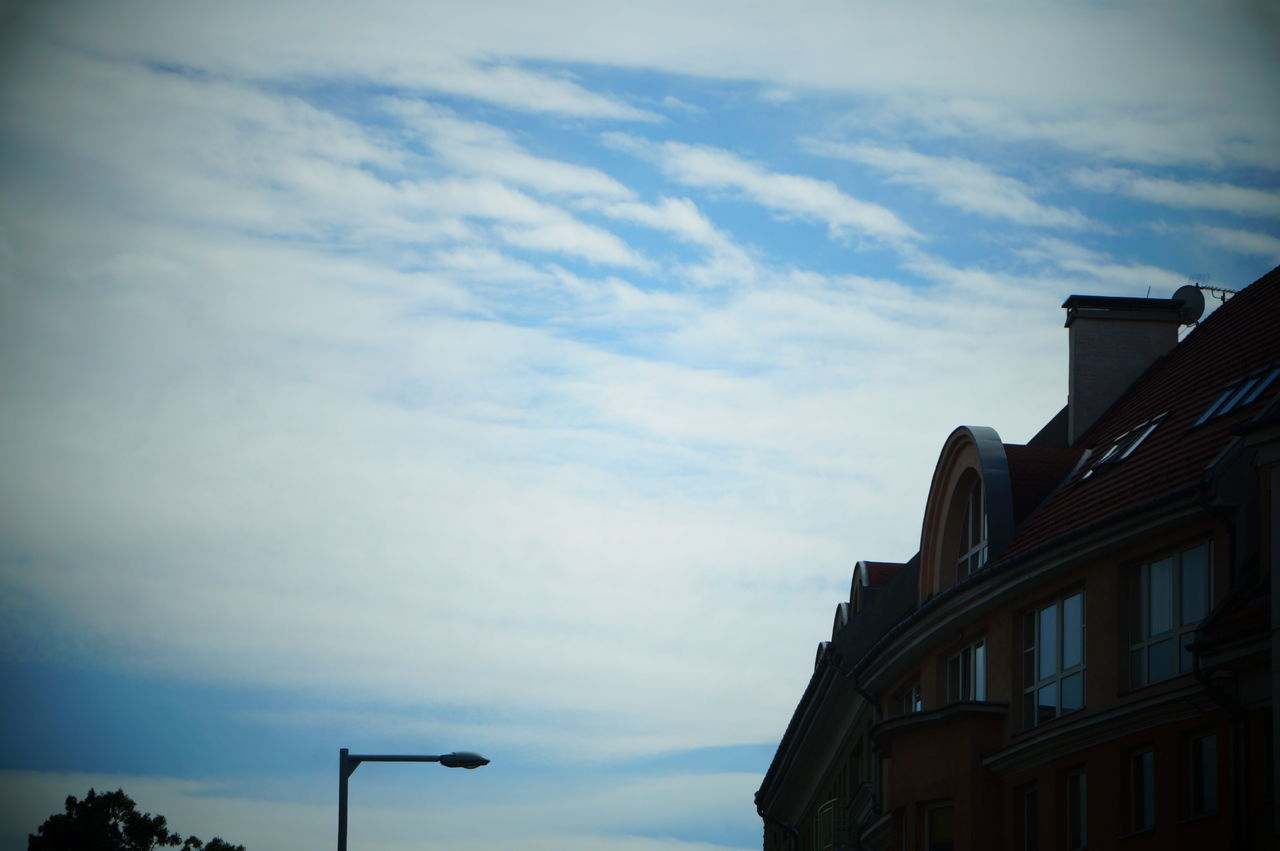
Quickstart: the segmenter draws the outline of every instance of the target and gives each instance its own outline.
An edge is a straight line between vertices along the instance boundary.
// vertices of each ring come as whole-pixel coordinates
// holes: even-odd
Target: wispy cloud
[[[1231,228],[1202,225],[1194,228],[1194,232],[1207,242],[1238,252],[1270,258],[1272,262],[1280,262],[1280,237],[1270,234]]]
[[[1071,178],[1076,185],[1089,190],[1121,194],[1166,206],[1189,209],[1215,210],[1249,216],[1280,217],[1280,192],[1224,183],[1151,177],[1134,170],[1083,168],[1072,173]]]
[[[687,186],[709,189],[734,191],[782,216],[797,217],[825,224],[834,238],[869,238],[895,243],[917,240],[921,236],[885,206],[856,198],[841,191],[833,182],[802,175],[774,172],[726,150],[709,146],[672,142],[651,145],[635,138],[612,133],[605,140],[618,147],[653,157],[671,178]]]
[[[467,173],[489,177],[539,192],[556,195],[629,198],[634,194],[615,179],[596,169],[555,159],[533,155],[516,144],[509,132],[493,125],[461,119],[450,112],[420,100],[384,100],[385,108],[407,124],[410,129],[423,135],[436,156],[449,166]]]
[[[893,149],[866,144],[855,144],[806,139],[805,147],[810,151],[866,164],[887,175],[890,181],[916,187],[930,193],[941,203],[990,218],[1001,219],[1025,225],[1078,229],[1090,226],[1088,219],[1077,211],[1044,204],[1034,199],[1032,187],[1022,181],[997,173],[981,163],[954,157],[936,157],[901,148]]]

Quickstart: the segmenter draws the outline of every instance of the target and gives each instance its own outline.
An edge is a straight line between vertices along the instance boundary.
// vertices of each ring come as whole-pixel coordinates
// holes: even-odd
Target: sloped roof
[[[1080,450],[1075,448],[1045,446],[1005,444],[1005,449],[1012,489],[1012,504],[1015,524],[1021,524],[1044,499],[1072,470],[1080,454]]]
[[[904,564],[899,563],[862,561],[865,570],[863,574],[866,586],[877,588],[883,587]]]
[[[1233,439],[1233,429],[1255,414],[1280,391],[1280,381],[1275,381],[1254,404],[1196,427],[1195,423],[1230,383],[1266,367],[1280,364],[1280,266],[1228,300],[1163,357],[1156,361],[1077,442],[1077,449],[1091,449],[1095,458],[1123,434],[1163,413],[1165,418],[1131,455],[1107,470],[1086,478],[1078,470],[1019,528],[1001,560],[1006,560],[1065,535],[1197,486],[1209,465]]]

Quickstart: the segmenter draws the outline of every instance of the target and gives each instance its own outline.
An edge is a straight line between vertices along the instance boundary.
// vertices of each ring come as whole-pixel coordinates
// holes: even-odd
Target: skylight
[[[1228,414],[1253,403],[1280,375],[1280,366],[1276,366],[1237,380],[1227,387],[1219,397],[1207,408],[1194,425],[1197,426]]]
[[[1165,412],[1133,428],[1119,437],[1091,463],[1080,479],[1084,480],[1117,464],[1129,457],[1157,427],[1167,414]]]

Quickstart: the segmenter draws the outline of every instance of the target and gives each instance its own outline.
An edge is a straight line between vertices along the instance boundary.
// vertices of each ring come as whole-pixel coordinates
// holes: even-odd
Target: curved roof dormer
[[[837,604],[832,626],[831,639],[834,642],[841,631],[848,624],[850,616],[850,604],[847,602],[842,602]]]
[[[953,431],[944,444],[935,469],[926,506],[921,536],[921,563],[919,598],[921,602],[982,569],[987,563],[1000,555],[1011,539],[1014,527],[1012,488],[1005,448],[997,432],[990,427],[962,426]]]
[[[849,599],[851,617],[857,615],[874,596],[893,576],[904,565],[899,563],[881,562],[861,560],[855,563]]]

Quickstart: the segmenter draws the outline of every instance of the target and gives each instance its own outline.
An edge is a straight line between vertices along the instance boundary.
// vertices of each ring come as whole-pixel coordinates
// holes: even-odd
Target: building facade
[[[1275,531],[1280,490],[1280,274],[1279,268],[1230,298],[1201,323],[1197,289],[1184,287],[1173,300],[1073,296],[1064,303],[1070,358],[1068,405],[1025,445],[1006,444],[991,427],[957,427],[942,447],[922,520],[920,551],[905,563],[857,562],[848,601],[838,605],[830,639],[819,645],[814,671],[756,796],[767,851],[1015,849],[1273,849],[1278,835],[1276,792],[1279,610],[1270,592],[1280,559]]]

